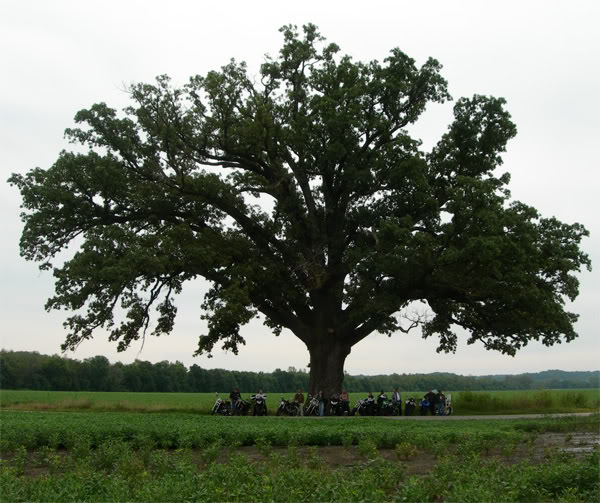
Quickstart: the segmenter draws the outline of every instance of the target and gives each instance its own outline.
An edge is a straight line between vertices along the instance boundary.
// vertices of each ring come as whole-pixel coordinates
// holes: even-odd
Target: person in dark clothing
[[[432,390],[429,390],[425,397],[430,405],[428,405],[431,415],[435,415],[435,411],[436,395]]]
[[[231,401],[231,410],[232,414],[234,413],[237,407],[238,402],[241,398],[241,394],[236,386],[230,394],[229,397]]]
[[[405,408],[405,415],[410,417],[413,413],[416,407],[416,403],[414,398],[410,398],[406,401]]]
[[[340,397],[342,409],[342,413],[347,412],[349,416],[350,414],[350,405],[349,407],[350,402],[349,397],[346,391],[342,390]]]
[[[378,406],[381,406],[382,402],[387,400],[387,396],[384,392],[383,389],[378,396],[377,401]]]
[[[441,416],[445,415],[444,410],[445,406],[446,398],[441,389],[439,391],[436,396],[436,402],[437,414]]]
[[[366,407],[368,415],[372,415],[375,402],[374,396],[373,396],[372,392],[369,392],[367,398],[367,402]]]

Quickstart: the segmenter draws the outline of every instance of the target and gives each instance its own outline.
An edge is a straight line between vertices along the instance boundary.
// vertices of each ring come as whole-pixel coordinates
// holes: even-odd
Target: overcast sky
[[[534,206],[545,216],[584,224],[592,235],[582,243],[597,271],[600,265],[600,101],[600,1],[558,1],[378,1],[227,2],[173,1],[54,1],[2,0],[0,7],[0,148],[2,233],[0,265],[1,348],[59,354],[65,334],[61,325],[66,313],[43,311],[44,302],[53,292],[52,275],[19,257],[18,241],[21,233],[19,192],[4,182],[12,172],[24,173],[35,167],[50,168],[61,150],[71,148],[62,136],[65,128],[73,126],[74,113],[102,100],[118,110],[129,105],[123,87],[136,82],[147,82],[166,72],[178,84],[184,84],[191,75],[204,74],[234,59],[246,61],[255,74],[266,53],[276,55],[281,45],[280,25],[315,23],[327,39],[358,60],[384,59],[393,47],[398,47],[422,65],[430,55],[440,61],[454,99],[478,93],[504,97],[519,133],[509,144],[503,168],[511,173],[513,198]],[[598,370],[600,277],[596,271],[581,273],[580,297],[568,308],[580,315],[577,341],[549,348],[533,342],[514,358],[461,343],[456,354],[437,355],[435,340],[422,340],[419,334],[384,336],[375,333],[354,347],[345,364],[350,374],[406,373],[444,371],[475,375],[484,374],[533,372],[547,369]],[[276,368],[305,368],[310,358],[304,345],[289,332],[276,338],[257,322],[242,331],[247,341],[238,356],[216,349],[212,359],[192,356],[204,327],[199,308],[206,285],[199,281],[189,285],[179,299],[179,318],[174,332],[166,338],[148,338],[143,348],[137,343],[124,353],[117,353],[102,331],[69,356],[80,359],[99,354],[128,363],[135,359],[180,361],[208,368],[272,371]],[[452,103],[429,108],[414,131],[429,148],[449,126]]]

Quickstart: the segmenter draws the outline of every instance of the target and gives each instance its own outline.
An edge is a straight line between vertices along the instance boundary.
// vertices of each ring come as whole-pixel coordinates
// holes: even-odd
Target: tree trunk
[[[344,376],[344,366],[345,360],[351,350],[350,346],[340,341],[336,338],[330,336],[314,340],[308,347],[310,354],[310,382],[308,392],[313,396],[322,390],[324,395],[328,400],[333,393],[340,393]]]

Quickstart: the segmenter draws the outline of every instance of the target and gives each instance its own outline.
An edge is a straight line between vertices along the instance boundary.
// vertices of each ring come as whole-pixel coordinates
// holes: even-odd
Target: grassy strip
[[[455,409],[464,415],[481,414],[516,414],[539,413],[584,412],[588,411],[595,412],[600,411],[600,391],[596,389],[588,390],[547,390],[523,392],[472,392],[468,391],[457,393],[454,402]]]
[[[120,392],[56,392],[1,390],[0,395],[0,407],[4,409],[27,410],[61,410],[65,411],[80,410],[103,412],[109,411],[116,412],[181,412],[209,414],[216,397],[213,393],[142,393]],[[546,413],[591,412],[600,412],[600,390],[596,389],[580,390],[503,391],[491,392],[452,392],[455,415]],[[268,399],[271,414],[275,413],[280,394],[271,394]],[[402,392],[403,400],[413,397],[419,400],[425,392]],[[353,392],[350,396],[352,405],[366,394]],[[293,393],[284,393],[283,396],[289,399],[293,397]],[[221,397],[227,397],[229,393],[221,393]]]

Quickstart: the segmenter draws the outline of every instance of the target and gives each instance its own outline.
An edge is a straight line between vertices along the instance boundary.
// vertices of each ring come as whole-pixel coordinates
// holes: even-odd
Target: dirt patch
[[[480,453],[483,458],[495,458],[506,464],[514,464],[527,459],[536,462],[541,462],[553,451],[560,451],[582,456],[590,453],[596,448],[600,448],[600,433],[545,433],[530,436],[528,440],[514,446],[496,445],[490,445]],[[320,462],[332,469],[348,468],[356,466],[362,466],[369,462],[368,457],[360,452],[358,447],[328,446],[324,447],[297,447],[297,455],[300,462],[304,463],[312,457],[317,457]],[[389,461],[400,462],[405,466],[408,474],[423,475],[431,472],[436,463],[436,455],[426,450],[417,450],[416,454],[406,459],[399,459],[395,449],[378,449],[377,455]],[[254,446],[244,446],[233,451],[247,457],[250,462],[267,462],[267,457],[262,450]],[[216,462],[227,463],[231,451],[224,449],[218,458]],[[273,447],[271,453],[284,457],[288,452],[286,447]],[[457,452],[458,447],[452,446],[446,451],[452,455]],[[201,452],[197,452],[200,460]]]
[[[591,453],[595,449],[600,447],[600,433],[543,433],[531,436],[529,440],[514,446],[507,446],[493,445],[481,452],[483,458],[495,458],[506,464],[514,464],[526,459],[541,463],[551,452],[556,450],[580,456]],[[305,460],[314,455],[318,456],[321,461],[332,469],[345,468],[364,465],[368,460],[367,456],[360,453],[358,447],[327,446],[314,448],[302,447],[297,449],[299,460]],[[397,461],[404,464],[408,474],[422,475],[431,472],[436,463],[436,456],[432,453],[425,450],[418,450],[415,456],[399,460],[395,449],[378,449],[377,455],[389,461]],[[254,445],[240,448],[235,451],[247,457],[250,462],[264,462],[268,458]],[[274,447],[271,451],[285,457],[288,448],[280,447]],[[224,451],[217,461],[226,463],[228,458],[227,452]],[[448,451],[449,455],[455,453],[457,449],[452,446]]]
[[[539,436],[536,440],[536,444],[541,449],[550,449],[554,448],[559,450],[577,455],[591,453],[596,448],[600,447],[600,434],[596,433],[547,433]]]
[[[325,446],[313,449],[306,447],[301,447],[297,448],[298,459],[305,462],[315,455],[320,461],[331,469],[349,468],[357,466],[362,466],[369,462],[369,458],[361,453],[356,446],[347,447],[335,446]],[[425,474],[430,472],[435,464],[435,456],[427,452],[420,452],[409,460],[401,460],[406,466],[408,474]],[[264,462],[267,458],[254,446],[247,446],[236,449],[236,452],[247,457],[250,462]],[[398,461],[395,449],[379,449],[377,452],[378,456],[388,461]],[[283,456],[287,455],[287,448],[281,447],[274,447],[273,453]],[[227,456],[223,456],[218,459],[219,462],[227,463]]]

